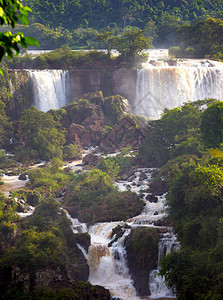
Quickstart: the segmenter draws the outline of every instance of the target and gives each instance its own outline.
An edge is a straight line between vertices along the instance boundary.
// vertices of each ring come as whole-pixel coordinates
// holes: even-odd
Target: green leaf
[[[38,46],[40,46],[38,41],[34,38],[30,37],[25,37],[25,41],[27,45],[34,46],[40,47]]]

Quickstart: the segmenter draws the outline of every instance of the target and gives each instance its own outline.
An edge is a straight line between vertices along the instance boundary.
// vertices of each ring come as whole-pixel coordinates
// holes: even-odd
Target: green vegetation
[[[45,190],[45,193],[55,195],[58,193],[60,194],[64,189],[66,185],[68,182],[69,175],[67,174],[66,170],[60,169],[63,164],[63,162],[58,158],[54,158],[51,163],[44,168],[40,168],[34,169],[29,171],[29,177],[31,184],[33,188],[37,188]]]
[[[139,227],[134,230],[131,233],[127,239],[126,244],[127,248],[127,252],[132,252],[134,256],[134,267],[136,267],[139,269],[145,268],[145,263],[148,259],[148,264],[151,264],[150,258],[152,261],[153,267],[156,267],[158,251],[158,247],[159,235],[156,229],[149,229],[146,227]]]
[[[201,121],[201,132],[202,140],[206,148],[221,148],[221,145],[223,141],[223,133],[222,129],[223,121],[223,103],[220,101],[218,101],[209,106],[205,111],[202,116]]]
[[[216,59],[223,59],[223,54],[222,50],[223,42],[223,20],[218,18],[217,19],[213,18],[206,18],[208,19],[200,20],[195,23],[190,24],[186,24],[180,27],[178,31],[178,41],[181,49],[180,52],[180,57],[190,57],[194,58],[210,57]]]
[[[68,191],[64,197],[64,206],[73,217],[77,217],[80,221],[89,223],[124,220],[134,216],[140,212],[144,206],[144,202],[138,198],[137,194],[130,192],[119,192],[112,182],[112,177],[98,169],[95,169],[90,172],[84,173],[75,177],[68,187]]]
[[[82,66],[87,63],[89,65],[93,64],[97,62],[101,62],[104,64],[113,62],[105,53],[94,50],[88,52],[84,51],[73,51],[67,46],[63,46],[51,52],[42,54],[35,57],[31,55],[27,54],[23,56],[16,57],[11,61],[7,63],[9,68],[18,68],[22,69],[26,68],[41,69],[65,69],[78,68]]]
[[[45,159],[48,160],[54,157],[62,157],[62,151],[61,146],[65,143],[65,139],[63,133],[60,129],[60,125],[58,122],[54,121],[53,117],[49,114],[42,112],[38,111],[38,109],[34,107],[25,110],[22,115],[20,119],[21,127],[21,136],[25,143],[25,147],[32,150],[36,151],[41,159]]]
[[[167,47],[176,43],[176,31],[183,23],[194,22],[202,18],[213,17],[222,17],[223,5],[221,0],[207,1],[209,0],[183,1],[185,0],[144,1],[120,0],[122,1],[103,0],[97,1],[91,0],[87,1],[83,0],[51,1],[41,1],[29,0],[29,5],[32,9],[33,13],[30,17],[31,27],[36,23],[41,23],[34,26],[38,27],[45,26],[40,35],[44,36],[51,35],[49,39],[48,48],[55,42],[59,42],[64,44],[68,44],[72,47],[79,46],[95,47],[94,35],[96,30],[101,34],[113,31],[115,35],[123,33],[126,29],[131,28],[146,29],[149,36],[154,37],[154,45],[157,47]],[[46,47],[46,43],[40,41],[41,47]],[[36,37],[33,30],[30,35]]]
[[[223,198],[222,190],[223,182],[223,161],[222,144],[223,140],[221,127],[222,109],[222,102],[211,99],[186,104],[165,113],[160,120],[149,122],[145,147],[140,150],[140,155],[150,166],[155,158],[157,163],[162,166],[155,179],[164,178],[169,188],[167,199],[169,218],[173,224],[175,232],[181,245],[181,249],[168,255],[162,259],[160,274],[164,276],[167,284],[177,292],[178,299],[221,299],[223,294],[222,285],[222,234]]]
[[[11,58],[13,57],[13,52],[16,52],[17,56],[20,52],[19,45],[26,49],[27,49],[28,45],[35,46],[40,46],[37,40],[31,37],[24,37],[23,33],[19,32],[12,34],[9,30],[5,32],[0,32],[0,62],[4,56]],[[27,25],[28,23],[28,12],[33,11],[28,7],[23,5],[21,1],[17,0],[7,0],[1,2],[0,24],[3,25],[5,24],[12,28],[14,28],[16,24],[20,21],[22,24]],[[1,69],[0,71],[1,75],[4,75]]]
[[[63,148],[63,159],[66,160],[74,160],[81,159],[82,157],[82,150],[81,146],[77,143],[73,144],[65,145]]]
[[[5,109],[5,105],[1,100],[0,102],[0,145],[1,147],[5,146],[5,145],[11,136],[12,132],[12,125],[9,120],[10,119],[6,116]]]
[[[208,100],[200,101],[190,102],[180,107],[175,108],[170,111],[166,110],[163,115],[162,118],[156,121],[149,121],[148,124],[146,140],[145,145],[139,151],[139,157],[145,159],[147,163],[153,166],[162,166],[170,159],[182,155],[195,155],[200,156],[204,148],[201,142],[200,127],[202,111],[202,107],[206,104],[214,102],[214,99],[206,99]],[[208,112],[204,112],[204,114]]]
[[[34,296],[38,298],[38,295],[50,295],[50,299],[58,299],[55,294],[55,286],[53,290],[41,287],[45,285],[47,279],[49,288],[60,281],[88,280],[88,267],[85,260],[76,245],[76,239],[70,227],[70,222],[65,215],[61,213],[58,202],[52,198],[46,198],[40,201],[34,213],[31,217],[21,220],[16,213],[16,202],[10,199],[6,199],[1,193],[0,198],[0,224],[1,248],[0,275],[1,299],[30,299]],[[84,293],[81,287],[89,284],[75,282],[74,286],[70,285],[69,290],[65,291],[58,286],[61,295],[72,295],[77,298],[80,292]],[[13,272],[15,276],[9,276]]]
[[[201,57],[208,56],[214,58],[222,59],[222,17],[223,5],[221,0],[217,0],[211,1],[207,0],[185,1],[184,0],[144,1],[121,0],[117,3],[111,0],[102,0],[98,1],[90,0],[86,1],[82,0],[50,1],[39,1],[29,0],[29,5],[33,12],[32,14],[29,8],[22,6],[20,2],[21,11],[15,11],[16,18],[12,18],[13,24],[5,20],[1,23],[9,26],[2,26],[2,35],[5,35],[9,40],[12,39],[11,45],[19,53],[18,43],[26,49],[28,44],[34,48],[38,47],[35,39],[38,39],[41,49],[54,49],[67,45],[73,49],[95,49],[99,47],[107,49],[108,57],[110,57],[112,48],[117,48],[124,56],[128,51],[125,45],[128,45],[131,52],[135,43],[131,43],[132,37],[137,41],[137,47],[144,48],[151,45],[151,41],[156,48],[166,48],[176,46],[180,46],[179,51],[174,51],[177,57]],[[19,18],[22,24],[17,24],[16,28],[19,32],[13,31],[9,35],[10,25],[14,26],[18,21]],[[26,62],[34,63],[29,57],[26,57]],[[29,17],[30,25],[27,25],[27,15],[29,11]],[[33,38],[25,38],[24,36],[33,36]],[[143,36],[140,34],[144,32]]]

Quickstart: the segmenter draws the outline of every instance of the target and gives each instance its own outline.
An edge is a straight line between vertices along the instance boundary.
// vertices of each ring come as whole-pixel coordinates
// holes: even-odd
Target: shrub
[[[63,156],[64,160],[68,160],[81,159],[82,157],[82,150],[80,146],[81,145],[75,144],[70,144],[63,147]]]

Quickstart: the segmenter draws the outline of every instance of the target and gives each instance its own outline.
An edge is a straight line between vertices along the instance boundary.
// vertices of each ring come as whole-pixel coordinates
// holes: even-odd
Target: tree
[[[160,166],[166,163],[170,158],[175,156],[184,154],[182,151],[186,151],[190,149],[192,153],[189,154],[197,154],[197,149],[192,147],[197,140],[199,147],[199,142],[200,138],[199,136],[200,116],[201,112],[195,103],[188,103],[180,107],[174,108],[174,109],[165,111],[165,112],[160,120],[150,121],[148,123],[147,134],[145,144],[140,148],[139,155],[144,159],[150,164],[154,166]]]
[[[2,25],[6,24],[12,28],[17,24],[19,20],[22,24],[27,25],[28,23],[28,12],[33,11],[28,7],[22,5],[21,1],[17,0],[5,0],[1,1],[0,8],[0,24]],[[10,30],[6,32],[0,32],[0,61],[5,55],[9,58],[13,58],[13,51],[15,51],[17,55],[21,52],[19,46],[21,46],[27,50],[28,45],[33,45],[40,46],[37,40],[31,37],[24,37],[23,33],[19,32],[14,34],[12,34]],[[1,74],[3,74],[2,72],[1,70]]]
[[[176,32],[179,27],[179,25],[180,21],[178,17],[174,15],[170,15],[169,13],[165,13],[161,18],[161,22],[159,26],[158,27],[158,42],[166,47],[175,45],[175,40]]]
[[[6,146],[5,145],[8,141],[9,143],[9,139],[12,135],[12,125],[9,121],[8,117],[6,116],[5,109],[5,105],[1,100],[0,103],[0,147]]]
[[[26,146],[37,151],[39,154],[40,158],[45,159],[50,159],[59,154],[62,156],[62,151],[61,147],[65,141],[64,135],[60,129],[60,125],[56,122],[55,122],[53,118],[50,114],[38,111],[37,107],[33,107],[24,111],[20,120],[22,128],[21,136],[25,141]]]
[[[207,108],[203,113],[201,117],[201,134],[202,140],[206,148],[219,148],[221,147],[221,143],[223,143],[223,102],[219,101],[216,101]]]
[[[110,58],[111,55],[111,51],[113,47],[114,49],[116,41],[114,34],[113,36],[114,32],[112,31],[107,31],[107,32],[100,34],[98,34],[98,36],[96,38],[98,42],[98,45],[104,45],[107,51],[107,53]]]
[[[129,58],[132,58],[140,54],[144,49],[151,48],[152,46],[152,38],[144,36],[144,30],[130,30],[125,33],[123,37],[117,37],[117,41],[116,46],[117,49],[120,54]]]
[[[223,54],[223,19],[207,18],[206,20],[202,20],[196,23],[191,25],[187,24],[181,26],[178,32],[178,42],[180,42],[182,48],[186,49],[192,46],[194,53],[194,57],[203,57],[207,55],[213,57],[217,57],[222,58]]]

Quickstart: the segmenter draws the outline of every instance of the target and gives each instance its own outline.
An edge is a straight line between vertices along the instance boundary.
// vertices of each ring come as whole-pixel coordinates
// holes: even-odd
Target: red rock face
[[[131,117],[127,115],[127,116],[123,118],[111,132],[103,139],[99,145],[100,148],[105,152],[110,152],[118,150],[118,149],[130,146],[134,149],[138,149],[142,142],[145,137],[144,131],[141,129],[137,128],[137,125]]]
[[[136,71],[124,68],[119,68],[115,67],[111,68],[111,66],[106,67],[105,65],[94,65],[93,69],[87,68],[89,69],[74,69],[69,71],[70,77],[70,92],[71,100],[84,94],[97,91],[102,91],[105,96],[116,95],[120,95],[127,98],[130,102],[134,101],[136,89]]]
[[[101,92],[95,92],[90,94],[82,96],[80,101],[71,104],[65,107],[67,113],[63,117],[61,121],[62,126],[64,126],[67,132],[66,137],[68,144],[74,142],[79,142],[82,147],[99,146],[99,149],[105,152],[113,152],[121,148],[130,146],[134,149],[137,149],[142,143],[145,137],[145,131],[139,126],[136,123],[130,115],[124,114],[124,110],[126,106],[126,100],[119,96],[115,96],[106,98],[106,102]],[[105,128],[109,128],[109,132]]]

